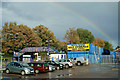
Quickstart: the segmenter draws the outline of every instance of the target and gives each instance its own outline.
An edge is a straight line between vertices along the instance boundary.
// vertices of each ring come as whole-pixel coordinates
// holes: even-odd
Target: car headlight
[[[26,68],[25,69],[26,72],[30,71],[30,69]]]
[[[59,65],[62,66],[62,64]]]

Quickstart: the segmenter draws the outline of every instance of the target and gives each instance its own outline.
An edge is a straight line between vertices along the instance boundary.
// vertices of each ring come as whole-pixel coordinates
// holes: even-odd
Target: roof
[[[47,52],[48,51],[48,47],[27,47],[25,48],[24,48],[20,51],[18,51],[24,53],[27,52]],[[49,51],[51,52],[55,52],[53,51],[58,52],[60,52],[52,47],[49,47]]]
[[[43,61],[31,61],[33,62],[29,62],[32,63],[47,63]]]

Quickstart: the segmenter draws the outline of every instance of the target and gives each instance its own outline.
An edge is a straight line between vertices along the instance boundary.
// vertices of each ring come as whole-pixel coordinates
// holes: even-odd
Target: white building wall
[[[66,59],[66,54],[50,54],[50,60],[57,61],[61,59]],[[63,56],[63,57],[62,58],[62,56]],[[54,58],[54,59],[53,60],[53,58]]]

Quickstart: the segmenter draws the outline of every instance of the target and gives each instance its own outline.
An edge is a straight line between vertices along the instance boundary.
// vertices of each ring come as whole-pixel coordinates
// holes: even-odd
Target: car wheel
[[[78,62],[77,65],[80,66],[81,64],[82,63]]]
[[[25,71],[21,71],[21,75],[25,75]]]
[[[57,67],[57,71],[58,70],[61,68]]]
[[[38,74],[39,72],[38,68],[37,70],[36,68],[35,73]]]
[[[68,68],[69,66],[70,65],[65,65],[65,68]]]
[[[6,73],[9,74],[10,72],[10,70],[8,69],[6,69]]]

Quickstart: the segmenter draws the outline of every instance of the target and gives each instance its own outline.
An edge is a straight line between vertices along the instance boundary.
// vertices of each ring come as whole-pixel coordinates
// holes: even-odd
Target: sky
[[[19,24],[23,24],[26,25],[31,28],[33,28],[41,24],[47,27],[53,32],[54,32],[55,36],[62,41],[64,41],[64,37],[67,30],[72,27],[76,29],[79,28],[88,29],[95,37],[96,38],[100,38],[113,44],[114,49],[118,44],[118,2],[93,2],[79,2],[76,0],[74,1],[76,2],[67,2],[69,1],[64,2],[58,1],[60,2],[54,2],[56,1],[52,0],[52,2],[48,2],[48,0],[45,2],[34,1],[32,0],[28,2],[27,0],[22,1],[22,0],[19,2],[15,2],[15,0],[5,0],[1,2],[3,3],[2,4],[0,3],[3,6],[0,6],[0,10],[2,10],[2,15],[0,12],[0,14],[2,17],[0,16],[2,19],[2,23],[0,23],[1,26],[3,26],[5,22],[12,22],[16,21],[18,25]]]

